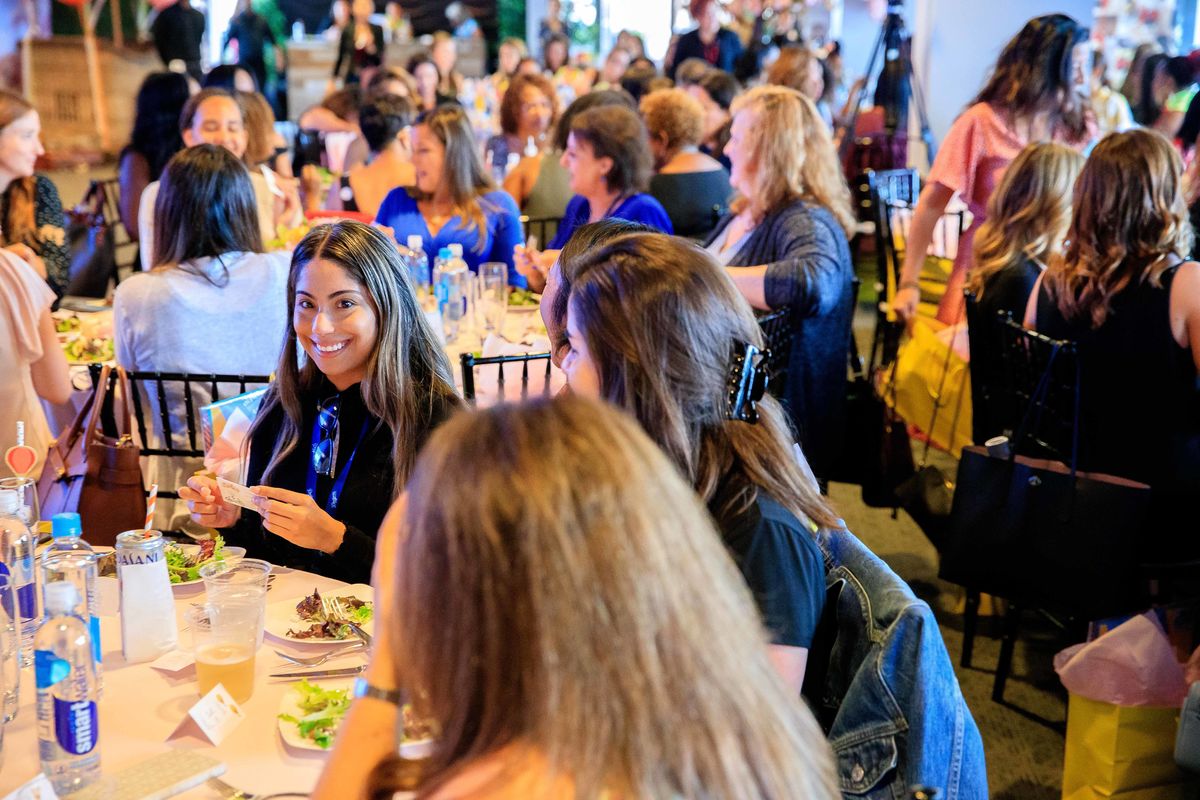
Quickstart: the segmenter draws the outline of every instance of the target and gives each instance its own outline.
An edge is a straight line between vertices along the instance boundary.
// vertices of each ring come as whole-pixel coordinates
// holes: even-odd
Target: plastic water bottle
[[[456,258],[451,247],[442,247],[435,265],[434,284],[438,307],[442,318],[446,341],[451,342],[457,338],[461,319],[465,313],[465,303],[464,280],[467,270],[465,262],[460,258]]]
[[[423,301],[430,293],[431,275],[428,260],[423,247],[423,238],[419,235],[410,235],[407,239],[407,246],[411,253],[408,259],[411,280],[417,292],[418,299]]]
[[[529,157],[533,157],[537,155],[539,151],[534,137],[530,136],[527,139],[524,150],[524,156]]]
[[[75,586],[80,598],[79,606],[71,611],[88,624],[93,647],[93,657],[96,665],[98,680],[102,680],[102,653],[97,586],[98,572],[97,555],[91,546],[82,539],[81,521],[78,513],[60,513],[52,517],[52,541],[42,555],[43,586],[55,581],[68,581]]]
[[[301,20],[297,19],[292,25],[291,34],[292,32],[292,40],[296,42],[302,42],[305,37],[305,23]]]
[[[60,796],[80,790],[100,778],[100,762],[96,673],[87,625],[71,612],[81,601],[74,584],[56,580],[45,586],[47,618],[36,634],[35,677],[37,692],[39,755],[43,771]]]
[[[14,490],[0,490],[0,572],[10,576],[17,603],[17,613],[20,623],[20,663],[23,668],[33,664],[33,641],[40,617],[34,561],[35,539],[20,517],[20,503],[18,493]]]

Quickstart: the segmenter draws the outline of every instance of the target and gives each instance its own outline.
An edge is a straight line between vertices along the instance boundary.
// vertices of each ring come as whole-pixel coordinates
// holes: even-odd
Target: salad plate
[[[374,635],[374,601],[373,588],[365,584],[356,584],[341,587],[322,594],[315,591],[311,594],[271,603],[265,608],[265,632],[272,637],[294,644],[307,645],[326,645],[355,640],[356,636],[348,627],[329,621],[322,609],[322,600],[339,600],[345,609],[348,619],[356,623],[369,635]]]
[[[246,552],[245,548],[225,545],[222,537],[218,536],[211,540],[200,540],[197,544],[185,543],[168,543],[165,548],[168,573],[173,587],[183,587],[197,585],[203,582],[198,573],[200,566],[214,560],[239,560],[245,556]]]
[[[304,680],[289,687],[281,699],[277,719],[280,736],[284,743],[291,748],[324,752],[331,748],[339,725],[349,707],[353,679],[326,679],[317,684]]]

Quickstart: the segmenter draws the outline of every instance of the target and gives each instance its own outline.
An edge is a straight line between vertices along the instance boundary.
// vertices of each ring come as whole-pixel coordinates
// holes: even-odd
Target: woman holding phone
[[[448,362],[418,304],[394,244],[378,230],[355,221],[315,227],[294,251],[286,294],[291,316],[277,370],[248,436],[246,485],[250,486],[258,514],[246,513],[223,498],[214,480],[196,475],[179,491],[197,523],[224,530],[228,542],[246,547],[248,555],[353,583],[369,581],[374,558],[375,536],[386,510],[408,478],[417,451],[432,430],[459,406]]]

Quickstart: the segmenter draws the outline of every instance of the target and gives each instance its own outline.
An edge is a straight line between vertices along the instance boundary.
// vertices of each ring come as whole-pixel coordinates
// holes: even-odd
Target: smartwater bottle
[[[460,322],[465,313],[464,279],[466,270],[465,265],[461,258],[456,258],[449,247],[442,247],[435,263],[434,285],[438,306],[442,319],[446,342],[453,342],[458,337]]]
[[[60,513],[52,517],[52,541],[41,556],[43,587],[55,581],[67,581],[75,585],[81,603],[71,612],[88,623],[98,681],[102,681],[102,652],[97,588],[98,570],[98,556],[90,545],[82,539],[80,516],[76,513]]]
[[[430,295],[431,275],[428,260],[423,247],[423,238],[419,235],[410,235],[407,239],[407,246],[411,253],[408,259],[408,263],[411,279],[419,300],[423,302]]]
[[[23,668],[33,664],[33,641],[40,617],[34,561],[35,539],[19,515],[20,505],[18,493],[14,490],[0,490],[0,573],[9,574],[17,605],[17,615],[20,627],[20,663]]]
[[[35,679],[37,690],[39,753],[42,769],[59,796],[76,792],[97,780],[100,774],[100,761],[96,673],[92,657],[92,646],[86,624],[71,612],[81,601],[74,584],[56,580],[45,586],[47,618],[36,634],[35,651]]]

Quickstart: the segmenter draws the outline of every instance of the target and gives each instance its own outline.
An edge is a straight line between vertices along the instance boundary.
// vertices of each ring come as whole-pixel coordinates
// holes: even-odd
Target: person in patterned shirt
[[[29,263],[60,297],[65,291],[69,277],[69,256],[65,241],[65,227],[63,210],[57,190],[49,179],[34,172],[36,159],[44,153],[40,140],[40,120],[36,109],[21,96],[0,90],[0,246]]]

